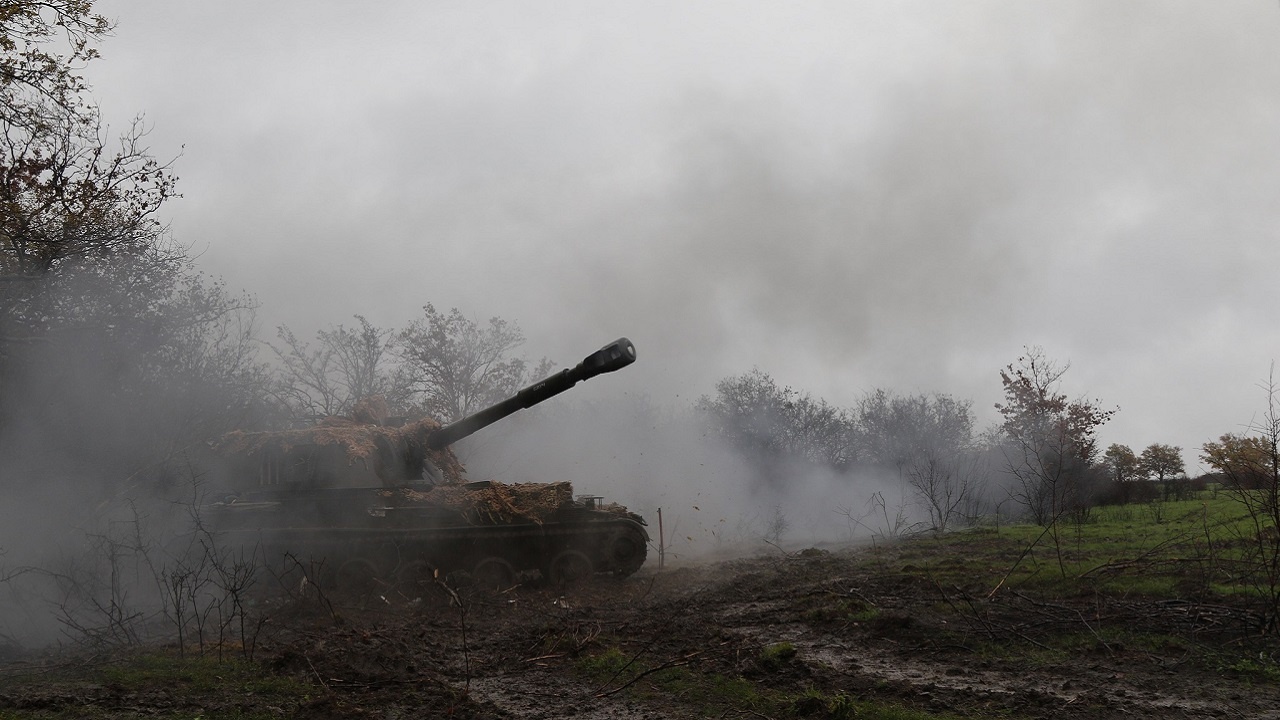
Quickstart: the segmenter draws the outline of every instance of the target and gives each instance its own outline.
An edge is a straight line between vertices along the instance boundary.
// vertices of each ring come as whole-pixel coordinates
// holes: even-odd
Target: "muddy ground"
[[[263,673],[293,680],[306,691],[275,695],[156,682],[154,687],[116,684],[61,671],[76,663],[66,658],[29,658],[7,665],[0,677],[0,717],[130,717],[159,716],[355,718],[517,718],[876,717],[880,709],[899,707],[932,716],[1046,718],[1280,718],[1280,687],[1271,676],[1237,670],[1240,657],[1274,658],[1276,647],[1252,635],[1239,609],[1209,604],[1092,597],[1050,601],[1010,592],[988,597],[942,586],[895,564],[881,551],[809,551],[658,570],[652,564],[628,579],[600,578],[565,589],[525,586],[498,593],[463,587],[382,588],[356,596],[264,600],[259,610],[271,618],[254,635],[253,662]],[[78,659],[79,668],[121,660],[118,653]],[[1142,629],[1143,642],[1118,641],[1125,629]],[[863,702],[855,712],[835,700]]]

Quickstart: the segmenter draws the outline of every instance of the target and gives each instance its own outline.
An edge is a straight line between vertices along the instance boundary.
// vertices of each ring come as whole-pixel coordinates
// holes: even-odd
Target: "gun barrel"
[[[563,370],[524,388],[511,397],[434,431],[426,439],[427,446],[434,450],[442,449],[515,412],[544,401],[572,387],[578,383],[602,374],[615,371],[634,362],[636,358],[635,346],[624,336],[588,356],[574,368]]]

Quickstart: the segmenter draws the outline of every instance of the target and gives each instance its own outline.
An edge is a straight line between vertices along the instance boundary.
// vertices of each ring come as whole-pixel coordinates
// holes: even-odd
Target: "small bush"
[[[579,670],[593,677],[608,677],[620,674],[630,661],[629,657],[616,647],[612,647],[600,654],[580,658],[577,663]]]
[[[796,656],[797,650],[791,642],[781,642],[769,645],[762,649],[759,656],[759,665],[763,668],[770,670],[777,670]]]
[[[829,716],[835,720],[849,720],[858,716],[858,710],[855,702],[852,697],[844,693],[837,693],[830,698],[827,704],[827,709]]]

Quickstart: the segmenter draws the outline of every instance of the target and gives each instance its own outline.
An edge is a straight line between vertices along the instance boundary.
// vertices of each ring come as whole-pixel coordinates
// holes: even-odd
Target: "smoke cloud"
[[[794,527],[828,527],[788,497],[743,494],[750,472],[696,441],[681,412],[720,378],[759,366],[785,383],[844,406],[874,387],[970,397],[984,422],[999,394],[998,370],[1032,344],[1073,365],[1065,388],[1122,408],[1101,442],[1179,444],[1193,473],[1198,445],[1248,421],[1277,344],[1272,269],[1280,264],[1277,151],[1280,9],[1265,3],[990,3],[977,7],[925,2],[884,4],[588,3],[533,9],[518,4],[390,3],[372,12],[336,2],[224,3],[215,8],[151,0],[98,3],[119,27],[87,74],[115,127],[146,111],[155,155],[178,154],[183,199],[165,207],[171,231],[207,271],[258,297],[263,327],[287,324],[303,335],[360,313],[383,327],[402,326],[424,303],[517,321],[529,338],[528,355],[567,362],[621,334],[635,340],[641,360],[626,373],[576,389],[573,410],[546,409],[567,434],[521,419],[506,450],[477,437],[468,448],[475,479],[572,479],[579,490],[613,496],[641,510],[677,507],[688,536],[709,538],[724,516],[748,517],[781,506]],[[6,509],[57,506],[73,491],[5,465]],[[40,476],[77,476],[50,453]],[[5,540],[5,550],[46,542],[34,535]],[[813,497],[842,497],[812,477]]]
[[[216,12],[158,2],[107,4],[120,23],[93,80],[114,107],[148,111],[157,147],[186,146],[180,166],[186,199],[173,205],[173,228],[212,271],[259,296],[265,326],[322,327],[359,311],[381,325],[400,325],[425,302],[515,320],[527,331],[532,355],[561,358],[626,333],[645,353],[627,387],[667,402],[704,393],[716,379],[760,365],[784,381],[844,405],[872,387],[951,392],[987,411],[999,395],[996,371],[1032,344],[1073,363],[1076,389],[1124,409],[1104,432],[1107,442],[1179,444],[1195,467],[1194,447],[1247,419],[1275,346],[1266,272],[1278,262],[1275,153],[1278,9],[1266,4],[1206,5],[1194,2],[989,4],[965,9],[936,3],[767,5],[586,4],[533,13],[516,5],[454,6],[388,5],[379,14],[352,13],[339,3],[255,5],[249,30],[232,5]]]

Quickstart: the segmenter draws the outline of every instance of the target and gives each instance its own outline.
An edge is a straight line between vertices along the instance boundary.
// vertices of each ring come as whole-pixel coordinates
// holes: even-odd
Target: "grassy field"
[[[1263,632],[1269,592],[1259,576],[1255,524],[1235,498],[1208,491],[1188,500],[1096,508],[1085,518],[1051,528],[1024,524],[979,527],[935,537],[924,535],[843,557],[807,553],[808,571],[763,573],[750,582],[762,590],[755,602],[766,605],[773,596],[785,598],[770,621],[787,628],[799,623],[821,638],[815,649],[784,641],[761,644],[749,662],[738,661],[738,675],[719,667],[664,667],[640,660],[613,644],[578,662],[578,670],[607,688],[631,684],[626,691],[681,697],[712,718],[728,706],[767,717],[894,718],[955,717],[950,707],[920,709],[918,701],[863,686],[849,692],[847,676],[810,656],[828,656],[820,647],[833,642],[865,648],[882,644],[909,650],[902,660],[925,654],[959,664],[943,672],[961,674],[964,666],[977,664],[1061,678],[1066,686],[1096,683],[1082,668],[1114,663],[1123,669],[1114,675],[1153,673],[1144,685],[1160,689],[1169,667],[1200,675],[1201,681],[1280,688],[1280,642]],[[1020,717],[1018,709],[978,704],[956,708],[966,717]],[[770,593],[768,587],[790,585],[790,592]],[[935,692],[925,668],[923,685]],[[1143,715],[1140,707],[1118,711]],[[1094,707],[1101,718],[1109,708]]]
[[[982,526],[938,537],[923,537],[866,554],[867,562],[878,563],[880,572],[914,578],[934,587],[940,599],[937,611],[971,621],[993,622],[990,642],[976,642],[988,653],[1034,662],[1061,662],[1083,651],[1124,647],[1176,653],[1205,669],[1228,671],[1248,679],[1274,683],[1280,681],[1280,649],[1274,624],[1277,596],[1275,555],[1271,529],[1259,531],[1254,518],[1230,494],[1204,491],[1192,499],[1095,508],[1082,522],[1063,521],[1055,528],[1028,525]],[[995,620],[994,608],[1015,604],[1036,618]],[[851,612],[867,612],[855,604]]]
[[[1249,571],[1260,559],[1256,557],[1256,529],[1238,501],[1227,494],[1205,491],[1190,500],[1096,507],[1080,522],[1065,518],[1052,528],[1030,525],[983,526],[935,538],[922,537],[905,544],[896,555],[906,569],[974,590],[1004,588],[1051,594],[1107,593],[1171,599],[1237,594],[1256,596],[1262,589]]]
[[[312,612],[281,620],[253,663],[234,649],[185,659],[164,648],[130,648],[80,662],[71,657],[42,668],[0,669],[0,720],[133,717],[200,718],[402,717],[541,718],[610,710],[590,717],[627,717],[637,709],[662,717],[866,718],[877,720],[1052,717],[1097,718],[1167,717],[1172,706],[1194,713],[1228,703],[1243,717],[1267,717],[1280,702],[1280,643],[1265,623],[1271,600],[1256,554],[1260,534],[1240,504],[1224,493],[1205,492],[1187,501],[1096,508],[1079,522],[1064,521],[1049,530],[1035,525],[986,525],[938,536],[924,535],[853,551],[831,552],[815,549],[642,574],[622,582],[604,578],[571,590],[532,587],[496,597],[474,595],[464,616],[454,606],[347,599],[340,613]],[[476,692],[486,678],[507,694]]]

